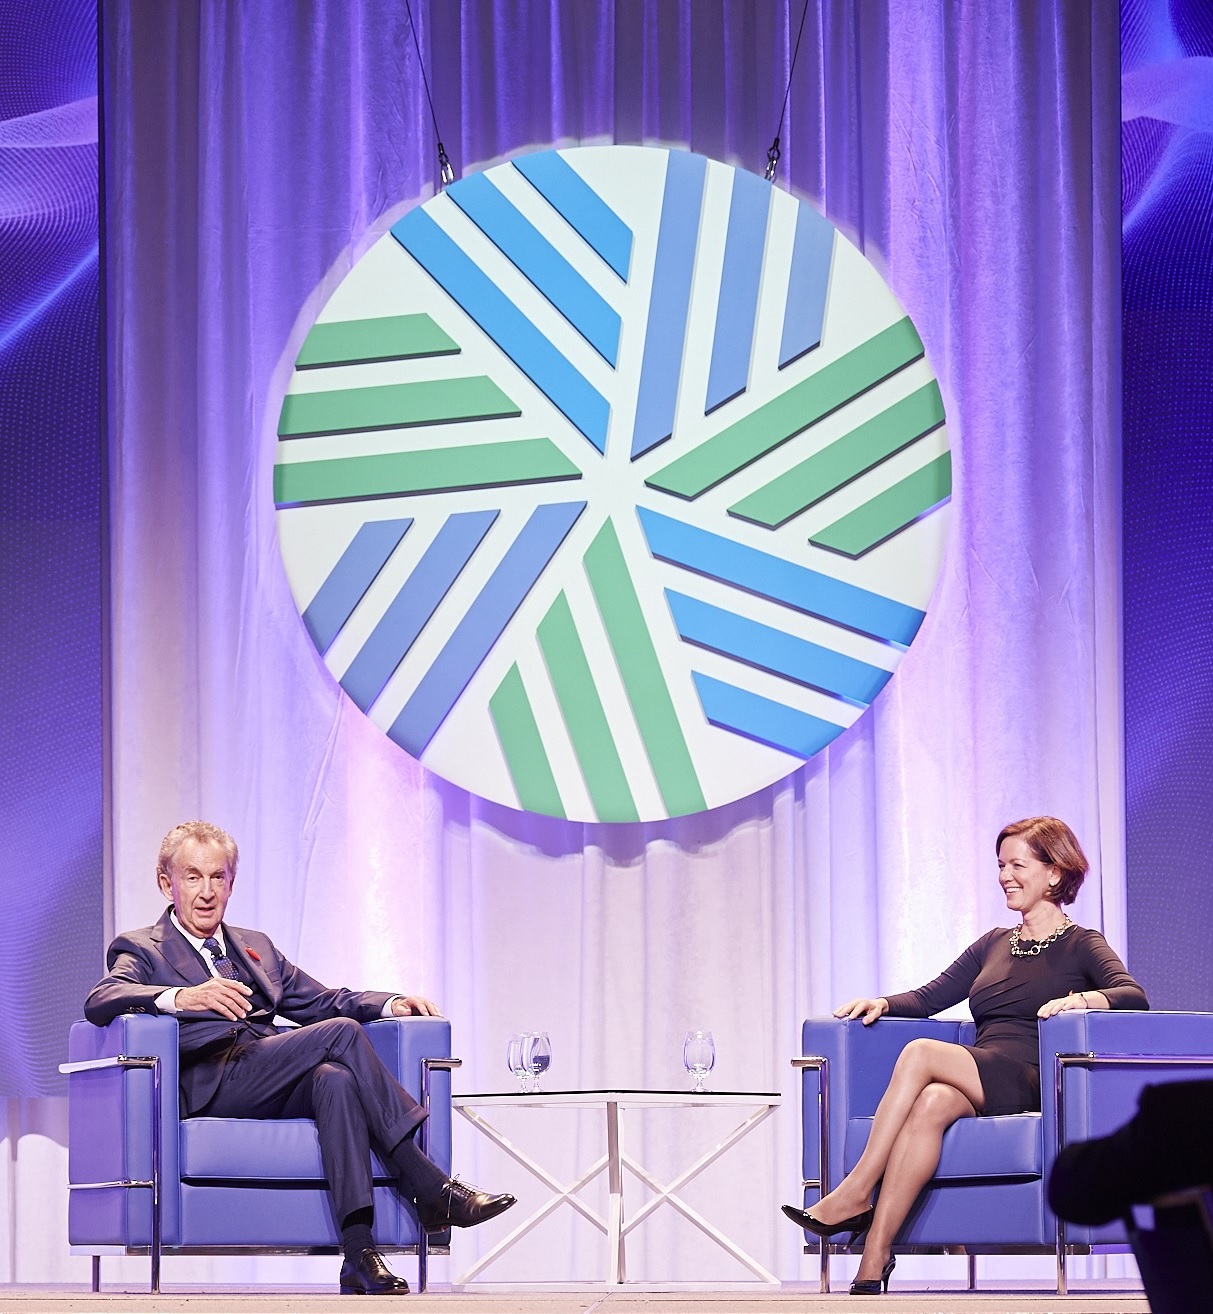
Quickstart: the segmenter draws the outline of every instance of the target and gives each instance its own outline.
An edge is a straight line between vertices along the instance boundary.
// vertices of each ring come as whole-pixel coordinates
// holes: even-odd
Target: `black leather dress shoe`
[[[341,1294],[398,1295],[407,1295],[410,1289],[407,1282],[391,1272],[380,1252],[372,1248],[361,1250],[353,1260],[347,1259],[342,1265],[339,1280]]]
[[[419,1222],[427,1233],[441,1232],[450,1227],[472,1227],[499,1215],[517,1202],[512,1194],[492,1195],[454,1179],[448,1179],[433,1200],[417,1200],[415,1206]]]

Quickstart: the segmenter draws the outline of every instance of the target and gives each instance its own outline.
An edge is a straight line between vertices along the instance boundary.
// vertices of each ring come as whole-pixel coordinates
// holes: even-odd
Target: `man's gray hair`
[[[223,848],[228,869],[233,879],[236,873],[239,855],[236,842],[226,831],[208,821],[197,820],[181,823],[170,830],[161,842],[157,862],[157,873],[169,874],[168,868],[181,845],[188,839],[217,843]]]

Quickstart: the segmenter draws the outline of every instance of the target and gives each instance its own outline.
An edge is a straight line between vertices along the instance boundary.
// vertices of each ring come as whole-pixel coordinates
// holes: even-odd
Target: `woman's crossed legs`
[[[954,1121],[976,1115],[985,1103],[977,1064],[969,1050],[954,1043],[928,1039],[911,1040],[899,1056],[887,1088],[877,1108],[868,1142],[854,1169],[812,1209],[813,1217],[824,1223],[838,1222],[868,1209],[877,1184],[881,1190],[872,1224],[867,1234],[857,1280],[876,1279],[888,1259],[894,1238],[918,1195],[938,1167],[943,1134]]]

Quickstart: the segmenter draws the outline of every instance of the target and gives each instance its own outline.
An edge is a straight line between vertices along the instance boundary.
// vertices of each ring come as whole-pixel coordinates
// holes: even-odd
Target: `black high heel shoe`
[[[891,1256],[888,1262],[884,1267],[879,1279],[871,1280],[856,1280],[851,1283],[849,1295],[878,1295],[887,1293],[891,1274],[895,1267],[896,1261],[895,1256]]]
[[[826,1224],[816,1219],[806,1210],[789,1205],[783,1205],[781,1210],[787,1217],[803,1229],[825,1238],[846,1231],[852,1232],[847,1245],[853,1245],[857,1238],[869,1229],[874,1215],[874,1205],[861,1213],[834,1224]]]

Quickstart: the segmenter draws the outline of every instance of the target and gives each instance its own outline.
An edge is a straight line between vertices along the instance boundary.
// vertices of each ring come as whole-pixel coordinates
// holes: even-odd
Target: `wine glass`
[[[693,1093],[705,1093],[704,1079],[715,1063],[715,1047],[711,1031],[693,1030],[685,1034],[683,1049],[683,1066],[694,1079]]]
[[[540,1092],[540,1076],[550,1067],[552,1051],[549,1035],[545,1032],[528,1033],[525,1057],[526,1067],[532,1077],[532,1090],[536,1093]]]
[[[528,1088],[528,1070],[524,1050],[528,1036],[521,1033],[512,1033],[509,1038],[507,1046],[507,1064],[510,1071],[517,1080],[519,1093],[526,1093]]]

